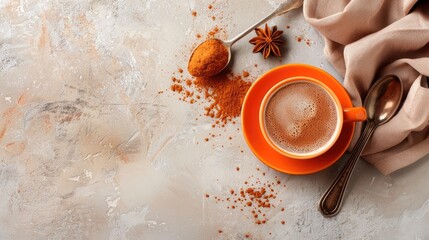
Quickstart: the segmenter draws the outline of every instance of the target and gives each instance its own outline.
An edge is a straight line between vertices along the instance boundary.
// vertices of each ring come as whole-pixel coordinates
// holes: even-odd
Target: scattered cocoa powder
[[[218,26],[215,26],[212,30],[208,32],[208,36],[210,37],[214,37],[214,35],[218,33],[220,30]]]
[[[205,98],[212,102],[206,109],[205,115],[208,116],[219,119],[224,123],[231,121],[231,119],[240,116],[241,108],[245,96],[252,83],[244,81],[240,76],[235,76],[231,74],[221,74],[210,78],[196,78],[194,83],[197,88],[204,93]]]
[[[243,77],[246,78],[250,75],[249,72],[245,71],[243,71],[242,74]]]
[[[197,12],[196,11],[192,11],[191,13],[193,17],[196,17],[197,16]]]
[[[179,93],[182,92],[183,88],[181,85],[177,84],[173,84],[173,86],[172,84],[170,88],[173,92],[174,91]]]
[[[240,115],[242,103],[247,92],[251,85],[251,83],[243,80],[240,75],[235,75],[227,72],[208,78],[199,78],[183,79],[181,80],[174,77],[172,79],[173,84],[169,87],[173,91],[181,94],[181,100],[188,102],[194,102],[201,100],[201,94],[204,98],[205,105],[204,108],[204,115],[216,119],[215,124],[224,127],[227,122],[236,123],[232,119]]]
[[[217,26],[215,26],[207,33],[206,38],[209,39],[216,38],[220,39],[224,39],[228,37],[226,30],[224,28]]]
[[[201,38],[202,37],[201,34],[197,33],[199,34],[196,34],[197,39],[198,38]]]
[[[276,175],[273,181],[268,180],[264,181],[259,178],[252,175],[244,182],[244,186],[234,189],[230,189],[227,197],[219,196],[214,197],[214,202],[218,204],[226,204],[225,208],[233,211],[236,209],[240,209],[240,211],[248,214],[247,217],[257,225],[262,225],[269,222],[269,217],[273,212],[281,201],[282,200],[276,200],[277,195],[280,190],[273,187],[278,179]],[[263,172],[257,167],[258,174],[263,174]],[[285,208],[281,208],[283,212]]]
[[[210,3],[208,6],[208,9],[212,9],[213,7]]]
[[[295,36],[295,37],[298,43],[299,42],[306,42],[304,43],[308,46],[312,46],[312,43],[313,41],[309,39],[304,37],[305,36]]]

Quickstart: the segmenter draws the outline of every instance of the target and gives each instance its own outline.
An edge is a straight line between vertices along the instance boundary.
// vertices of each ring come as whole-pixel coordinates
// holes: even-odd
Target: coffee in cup
[[[337,108],[335,107],[335,103],[327,92],[322,88],[310,82],[302,81],[304,82],[293,83],[286,85],[273,94],[267,104],[266,109],[265,116],[266,131],[272,141],[283,149],[291,152],[302,153],[307,153],[316,151],[325,145],[333,136],[336,129],[338,118]]]
[[[365,112],[363,108],[355,108],[343,109],[336,95],[324,84],[318,80],[306,77],[295,77],[282,81],[269,90],[263,99],[260,111],[260,121],[262,133],[270,145],[279,152],[287,156],[300,159],[312,158],[320,155],[330,149],[338,138],[344,121],[356,121],[362,119],[353,119],[354,114],[343,114],[343,112],[362,112],[365,116]]]

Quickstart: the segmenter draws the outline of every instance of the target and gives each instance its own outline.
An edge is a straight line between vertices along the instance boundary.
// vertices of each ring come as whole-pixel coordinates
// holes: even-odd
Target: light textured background
[[[337,173],[343,161],[320,173],[306,176],[294,176],[274,172],[258,161],[248,148],[238,127],[239,123],[215,130],[211,129],[212,119],[197,116],[203,112],[201,107],[177,101],[178,96],[168,90],[171,76],[179,67],[186,68],[187,55],[199,40],[194,36],[198,33],[205,34],[216,25],[225,29],[221,37],[233,36],[275,8],[276,2],[271,0],[175,1],[162,0],[70,1],[0,0],[0,239],[243,239],[246,233],[254,239],[429,239],[427,228],[429,217],[428,161],[423,160],[386,178],[366,163],[360,162],[341,213],[335,218],[325,220],[317,210],[316,203]],[[288,45],[283,51],[286,56],[264,61],[260,54],[252,54],[248,36],[235,45],[234,71],[248,70],[254,79],[264,71],[284,63],[303,62],[323,68],[341,80],[323,57],[323,42],[318,34],[303,21],[302,12],[298,10],[269,22],[284,30]],[[265,225],[258,226],[246,216],[204,197],[206,193],[220,197],[229,195],[229,188],[239,188],[251,174],[272,182],[278,176],[287,187],[279,189],[277,199],[284,200],[278,207],[285,207],[285,212],[269,211],[270,221]],[[223,133],[206,143],[202,140],[210,133]],[[298,36],[311,40],[311,46],[295,41]],[[268,173],[264,176],[256,171],[256,166]],[[190,14],[193,9],[199,14],[195,17]],[[214,7],[210,12],[207,7],[211,2]],[[215,22],[210,15],[218,16]],[[279,223],[283,218],[285,225]]]

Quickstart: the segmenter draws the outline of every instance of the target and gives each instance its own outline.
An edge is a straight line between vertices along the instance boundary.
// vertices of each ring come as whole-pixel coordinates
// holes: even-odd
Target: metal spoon
[[[403,91],[403,87],[399,78],[393,75],[387,75],[377,80],[369,90],[364,103],[368,118],[363,132],[352,151],[348,161],[338,176],[326,192],[322,197],[319,204],[319,208],[322,214],[329,217],[336,215],[339,211],[341,206],[345,191],[354,168],[363,150],[375,129],[388,121],[394,116],[401,102]]]
[[[252,31],[258,26],[276,16],[282,15],[283,14],[291,10],[301,7],[303,4],[303,0],[286,0],[286,1],[282,3],[271,13],[241,33],[239,34],[235,37],[231,39],[223,41],[224,40],[216,39],[218,40],[224,45],[228,52],[228,60],[224,67],[214,74],[215,75],[225,69],[226,67],[229,63],[231,59],[231,48],[233,44],[239,40]],[[195,51],[200,45],[204,43],[205,42],[203,42],[196,47],[195,47],[193,51],[192,51],[188,60],[188,67],[192,56]]]

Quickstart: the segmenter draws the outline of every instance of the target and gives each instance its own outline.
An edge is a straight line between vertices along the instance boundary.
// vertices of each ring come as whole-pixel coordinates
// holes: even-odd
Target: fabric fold
[[[425,76],[429,76],[429,2],[410,0],[396,0],[364,1],[354,0],[344,1],[322,0],[305,0],[304,5],[304,18],[323,35],[325,42],[324,53],[328,60],[344,78],[344,86],[350,95],[355,106],[361,106],[369,88],[379,77],[389,74],[395,74],[400,78],[404,86],[404,96],[403,103],[398,112],[391,121],[379,127],[374,133],[363,154],[363,158],[372,164],[384,174],[388,174],[413,163],[429,154],[429,91]],[[360,123],[350,147],[354,145],[360,133]]]

